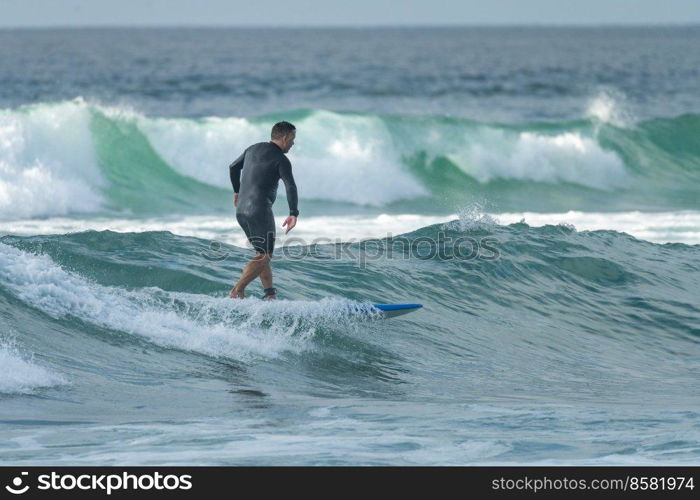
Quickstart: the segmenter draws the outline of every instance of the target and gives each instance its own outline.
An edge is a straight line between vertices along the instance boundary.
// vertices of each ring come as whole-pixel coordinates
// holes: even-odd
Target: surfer
[[[286,229],[285,234],[295,227],[299,213],[297,190],[290,161],[285,155],[295,143],[296,127],[285,120],[274,125],[271,131],[271,141],[252,144],[229,166],[230,178],[234,192],[234,205],[237,209],[236,217],[256,253],[252,260],[244,267],[240,278],[230,291],[230,298],[245,298],[245,287],[259,275],[263,286],[265,299],[276,299],[276,290],[273,286],[272,273],[270,262],[274,250],[275,238],[275,227],[272,206],[275,201],[280,178],[284,182],[290,213],[282,225]]]

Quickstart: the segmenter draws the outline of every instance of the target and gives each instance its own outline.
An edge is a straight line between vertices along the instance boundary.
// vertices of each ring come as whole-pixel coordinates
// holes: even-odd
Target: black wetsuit
[[[290,211],[290,215],[298,216],[298,196],[290,162],[279,146],[272,142],[261,142],[248,147],[229,167],[231,181],[235,194],[240,191],[237,208],[237,219],[255,250],[260,253],[273,254],[275,239],[275,224],[272,210],[272,206],[275,201],[280,178],[284,182]]]

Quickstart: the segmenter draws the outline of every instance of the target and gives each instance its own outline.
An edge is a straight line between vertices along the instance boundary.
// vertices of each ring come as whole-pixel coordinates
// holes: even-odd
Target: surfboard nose
[[[390,318],[410,313],[419,309],[423,307],[422,304],[414,303],[407,303],[405,304],[372,304],[375,308],[381,311],[386,318]]]

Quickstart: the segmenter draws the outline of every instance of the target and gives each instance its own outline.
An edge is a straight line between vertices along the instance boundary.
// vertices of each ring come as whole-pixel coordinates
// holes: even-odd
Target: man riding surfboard
[[[259,275],[263,286],[265,299],[276,299],[276,291],[273,286],[270,262],[274,250],[275,238],[275,226],[272,206],[275,201],[280,178],[284,182],[289,209],[289,215],[281,226],[286,227],[285,234],[295,227],[299,213],[297,189],[292,173],[291,163],[285,155],[294,144],[296,129],[294,125],[285,121],[275,123],[272,129],[270,141],[253,144],[249,147],[229,166],[230,177],[234,192],[234,205],[237,209],[236,216],[238,221],[256,252],[255,256],[244,267],[241,277],[231,290],[229,296],[233,298],[245,298],[245,287]]]

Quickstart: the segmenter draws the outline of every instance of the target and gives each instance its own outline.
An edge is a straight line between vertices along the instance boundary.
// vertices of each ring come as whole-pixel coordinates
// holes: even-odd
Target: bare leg
[[[255,257],[244,267],[241,277],[234,287],[231,290],[229,296],[232,298],[245,298],[245,293],[244,293],[246,286],[261,274],[267,265],[268,267],[270,258],[268,255],[261,253],[256,253]]]
[[[264,289],[273,288],[273,277],[270,262],[268,258],[266,265],[263,270],[259,275]],[[269,295],[264,298],[268,299],[276,299],[275,295]]]

